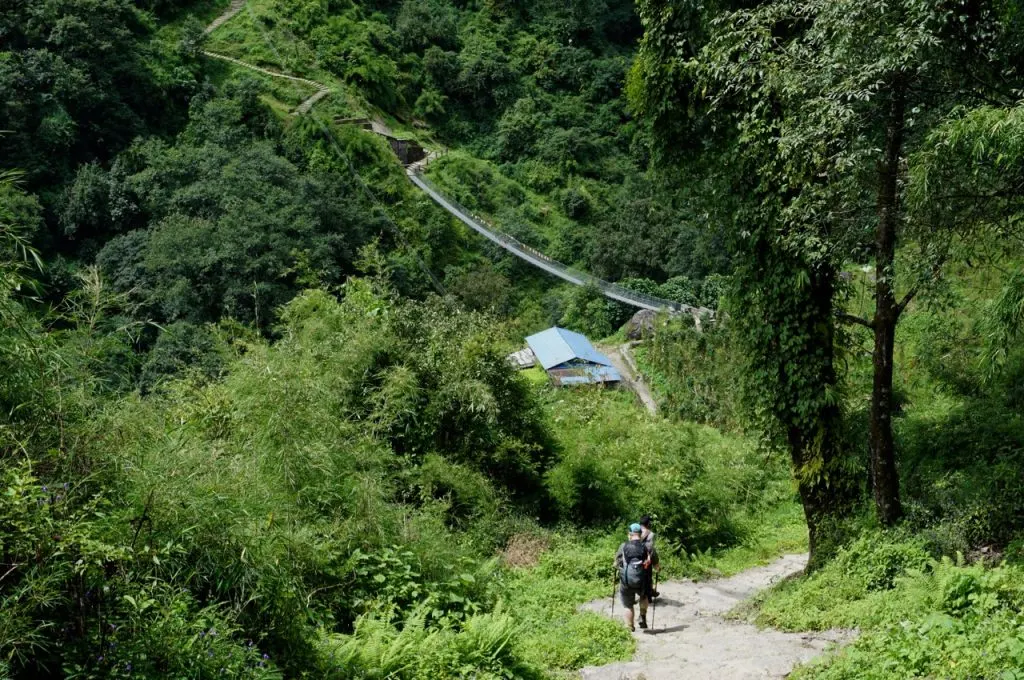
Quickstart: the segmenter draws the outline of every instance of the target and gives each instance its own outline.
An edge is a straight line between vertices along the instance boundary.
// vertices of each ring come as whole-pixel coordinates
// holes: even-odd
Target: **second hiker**
[[[655,554],[655,535],[651,528],[651,516],[645,515],[640,519],[641,533],[641,539],[647,549],[650,553]],[[653,569],[647,569],[646,575],[645,593],[649,601],[659,596],[659,593],[654,589],[653,578]]]

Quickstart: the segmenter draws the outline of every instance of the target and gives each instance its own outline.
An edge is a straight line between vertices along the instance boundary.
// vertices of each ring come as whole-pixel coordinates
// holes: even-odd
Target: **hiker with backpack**
[[[629,526],[628,540],[621,545],[616,554],[614,563],[619,575],[619,589],[620,601],[624,608],[624,619],[631,631],[635,632],[634,618],[635,614],[634,608],[638,599],[640,611],[639,626],[643,629],[647,628],[646,614],[649,602],[646,591],[647,571],[653,568],[660,568],[657,552],[647,548],[642,540],[642,527],[635,523]]]
[[[655,554],[655,535],[651,528],[651,519],[650,515],[645,515],[640,519],[641,533],[641,539],[648,551]],[[653,569],[648,569],[646,573],[647,578],[645,592],[649,601],[651,601],[659,595],[654,586],[653,579]]]

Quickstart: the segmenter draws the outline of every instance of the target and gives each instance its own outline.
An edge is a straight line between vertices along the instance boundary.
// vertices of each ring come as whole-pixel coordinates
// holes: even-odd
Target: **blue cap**
[[[634,523],[629,526],[629,533],[642,533],[642,526],[638,523]]]

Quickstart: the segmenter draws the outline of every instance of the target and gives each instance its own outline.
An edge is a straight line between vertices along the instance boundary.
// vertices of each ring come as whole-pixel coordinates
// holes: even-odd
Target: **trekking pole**
[[[656,611],[656,604],[657,598],[652,598],[651,600],[652,608],[650,629],[653,633],[654,630],[654,623]],[[654,587],[652,592],[657,592],[659,572],[658,570],[655,570],[654,581]]]

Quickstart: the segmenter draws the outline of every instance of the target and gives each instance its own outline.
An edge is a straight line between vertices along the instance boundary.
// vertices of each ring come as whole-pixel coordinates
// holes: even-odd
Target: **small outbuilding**
[[[400,139],[390,135],[383,135],[389,143],[393,151],[403,165],[409,165],[425,158],[427,154],[425,150],[421,145],[414,141],[405,139]]]
[[[623,378],[608,358],[596,350],[585,336],[559,327],[553,327],[525,338],[536,359],[547,373],[552,383],[557,386],[588,384],[618,384]]]
[[[531,349],[528,347],[510,354],[505,358],[516,368],[521,369],[533,368],[536,364],[536,358]]]

